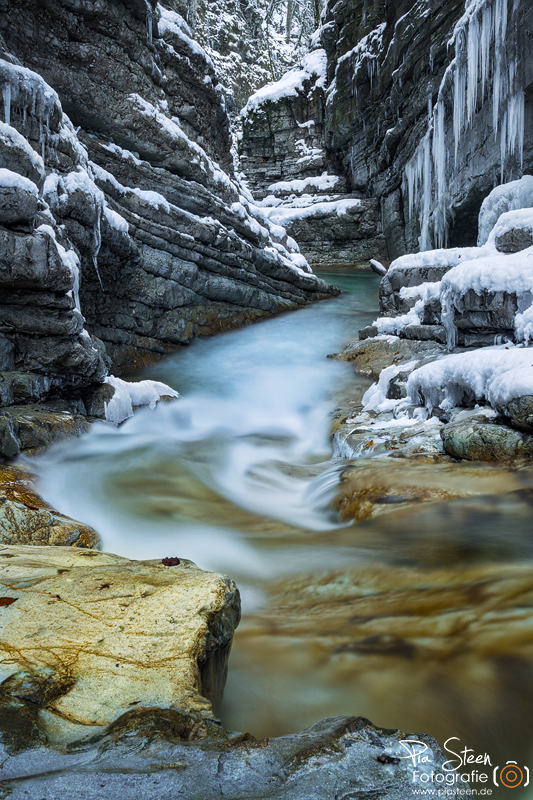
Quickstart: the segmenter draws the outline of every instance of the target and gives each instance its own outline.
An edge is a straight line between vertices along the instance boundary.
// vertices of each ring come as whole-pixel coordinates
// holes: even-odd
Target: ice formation
[[[24,114],[28,113],[38,121],[40,136],[41,154],[44,162],[46,138],[50,131],[50,122],[53,115],[60,113],[60,102],[57,94],[44,80],[40,75],[24,67],[16,65],[0,58],[0,83],[2,87],[4,110],[4,120],[7,125],[11,125],[11,109],[20,106],[24,108]]]
[[[386,23],[382,23],[359,41],[355,47],[339,58],[335,74],[337,76],[338,67],[349,60],[354,80],[356,79],[361,68],[366,62],[367,72],[371,87],[379,67],[378,57],[381,50]]]
[[[465,12],[455,27],[450,46],[454,47],[455,55],[442,80],[435,105],[428,98],[428,120],[426,133],[404,171],[404,190],[409,199],[409,218],[418,217],[420,232],[419,244],[421,250],[446,246],[451,210],[446,178],[450,158],[454,161],[454,169],[458,169],[459,144],[482,106],[492,97],[492,120],[494,135],[500,137],[501,165],[501,179],[503,183],[507,161],[510,155],[515,155],[521,163],[524,143],[524,93],[519,80],[516,51],[508,45],[508,0],[465,0]],[[453,107],[451,126],[453,133],[453,157],[446,142],[445,95],[451,91]],[[510,19],[511,25],[517,26],[519,4],[513,0]]]
[[[486,243],[495,225],[504,213],[521,209],[533,209],[533,176],[525,175],[519,180],[513,181],[497,187],[486,197],[481,206],[478,223],[478,245],[480,246]]]
[[[515,253],[501,253],[497,248],[499,238],[514,230],[529,233],[533,242],[533,176],[524,176],[521,180],[508,183],[492,191],[483,203],[479,216],[480,246],[475,247],[431,250],[398,258],[391,265],[388,272],[390,278],[395,272],[408,273],[410,269],[440,267],[449,267],[442,280],[400,289],[400,298],[414,300],[415,304],[407,313],[393,317],[378,318],[374,323],[380,333],[398,333],[408,325],[420,324],[426,303],[433,298],[439,298],[442,322],[446,331],[448,348],[453,348],[456,343],[457,332],[455,322],[456,311],[464,311],[464,298],[470,290],[479,296],[500,294],[515,297],[517,309],[514,320],[514,337],[517,342],[533,342],[533,245]]]
[[[133,415],[133,406],[148,406],[153,409],[162,397],[179,398],[179,393],[165,384],[156,381],[148,380],[137,382],[127,382],[113,376],[109,376],[104,380],[115,389],[113,397],[105,406],[106,419],[116,426]]]

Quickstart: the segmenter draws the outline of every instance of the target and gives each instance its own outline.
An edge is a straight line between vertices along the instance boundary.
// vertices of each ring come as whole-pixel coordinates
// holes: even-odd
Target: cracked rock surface
[[[152,706],[198,717],[198,724],[214,716],[213,705],[220,701],[231,640],[240,615],[239,595],[233,582],[225,576],[201,571],[191,561],[181,560],[179,565],[168,567],[158,561],[136,561],[96,551],[62,547],[6,546],[0,550],[0,592],[4,597],[0,624],[0,719],[4,746],[9,753],[40,744],[63,745],[92,736],[129,712]]]

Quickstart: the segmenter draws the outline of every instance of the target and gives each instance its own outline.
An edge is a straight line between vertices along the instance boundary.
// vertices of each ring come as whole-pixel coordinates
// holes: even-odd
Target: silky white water
[[[100,532],[106,550],[134,558],[158,558],[173,553],[189,557],[204,568],[230,571],[243,579],[270,575],[274,568],[267,556],[259,556],[242,535],[249,527],[246,521],[236,519],[235,508],[304,528],[317,530],[335,527],[337,521],[327,507],[338,480],[335,465],[329,465],[325,475],[294,477],[279,469],[279,465],[314,465],[331,457],[329,418],[337,396],[353,384],[368,385],[368,381],[355,379],[349,367],[327,358],[371,320],[378,281],[373,275],[359,275],[356,292],[240,330],[193,343],[152,370],[149,375],[178,389],[182,396],[176,403],[159,405],[155,410],[142,410],[117,429],[103,423],[95,425],[89,436],[58,446],[37,463],[42,495],[62,512],[90,524]],[[169,514],[144,503],[142,476],[133,494],[126,477],[143,475],[149,482],[160,470],[173,472],[184,502],[175,501]],[[206,497],[191,505],[190,495],[209,493],[209,503]],[[297,552],[294,558],[313,560],[312,554]],[[339,555],[331,554],[332,565]],[[286,567],[292,558],[286,553]]]

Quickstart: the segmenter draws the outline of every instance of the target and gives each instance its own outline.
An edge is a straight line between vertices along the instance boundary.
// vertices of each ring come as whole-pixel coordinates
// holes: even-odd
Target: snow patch
[[[158,4],[157,9],[160,15],[158,26],[159,33],[162,34],[169,32],[178,37],[188,48],[193,53],[202,57],[210,67],[214,68],[213,62],[202,47],[192,37],[191,30],[181,15],[176,12],[171,11]]]
[[[350,209],[360,207],[362,201],[358,199],[347,199],[328,202],[321,202],[301,208],[285,207],[280,207],[271,209],[263,207],[265,212],[272,221],[277,224],[285,227],[300,219],[306,219],[323,214],[335,214],[338,216],[344,216]]]
[[[113,376],[108,376],[104,381],[115,389],[113,397],[105,406],[106,419],[116,425],[133,416],[133,406],[149,406],[152,410],[161,398],[167,396],[175,398],[179,397],[179,392],[160,382],[148,380],[133,383],[127,382]]]
[[[484,348],[470,352],[447,356],[438,361],[425,365],[412,372],[407,381],[407,393],[411,403],[418,404],[422,402],[429,411],[438,406],[445,410],[475,403],[487,402],[494,408],[501,411],[513,399],[526,395],[533,395],[533,348],[502,346]]]
[[[106,219],[108,223],[112,228],[121,232],[121,233],[128,234],[129,232],[129,226],[127,222],[120,214],[115,211],[111,209],[106,205],[104,211]]]
[[[241,112],[242,117],[246,116],[268,102],[276,102],[285,97],[296,96],[303,91],[303,82],[315,79],[316,86],[324,88],[327,71],[327,58],[325,50],[319,49],[310,53],[303,58],[300,66],[296,67],[285,74],[279,81],[266,85],[250,97],[246,105]]]
[[[338,183],[340,177],[324,173],[320,176],[308,177],[301,179],[297,179],[290,181],[280,181],[269,186],[267,191],[273,194],[291,194],[289,193],[301,194],[309,189],[313,189],[320,191],[331,189]]]

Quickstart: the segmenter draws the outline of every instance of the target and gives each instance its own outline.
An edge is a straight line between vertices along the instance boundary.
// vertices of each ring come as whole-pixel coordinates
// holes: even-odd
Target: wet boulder
[[[5,432],[0,434],[0,455],[12,456],[24,451],[36,452],[59,441],[87,433],[90,428],[90,424],[82,414],[73,414],[63,410],[46,409],[36,406],[10,406],[0,410],[0,431]]]
[[[533,437],[503,425],[474,422],[459,422],[445,425],[441,431],[441,435],[445,451],[453,457],[473,461],[482,461],[495,462],[509,460],[522,456],[533,457]]]
[[[529,395],[525,395],[511,400],[502,411],[509,417],[512,425],[519,430],[529,433],[533,433],[533,396]]]

